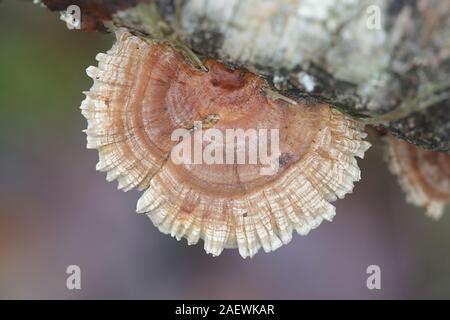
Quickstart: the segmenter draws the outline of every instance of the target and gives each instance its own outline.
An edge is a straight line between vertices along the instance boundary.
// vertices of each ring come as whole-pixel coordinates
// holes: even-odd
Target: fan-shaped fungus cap
[[[406,194],[406,198],[409,203],[425,208],[427,215],[435,219],[439,218],[442,214],[445,206],[450,202],[450,156],[449,154],[422,149],[405,141],[397,139],[392,136],[388,136],[388,163],[391,170],[398,178],[400,184],[403,190]]]
[[[301,102],[295,104],[279,99],[274,101],[265,93],[268,86],[265,80],[251,73],[228,69],[221,63],[211,60],[203,60],[208,72],[197,70],[177,51],[167,44],[145,40],[123,33],[108,54],[98,54],[99,66],[87,68],[87,74],[95,80],[80,109],[88,121],[87,136],[89,148],[98,149],[100,160],[96,169],[107,172],[107,180],[118,180],[120,189],[128,190],[135,188],[145,191],[137,205],[137,211],[148,215],[159,230],[179,239],[186,238],[189,244],[194,244],[203,238],[205,251],[216,256],[225,248],[238,248],[242,257],[253,256],[261,246],[266,252],[274,250],[291,240],[293,229],[303,235],[319,225],[323,219],[331,220],[336,210],[329,202],[352,191],[353,182],[360,179],[360,172],[354,155],[361,157],[371,144],[362,140],[365,136],[360,125],[324,104]],[[274,174],[261,174],[262,163],[216,163],[178,164],[173,160],[172,151],[179,143],[195,136],[197,123],[222,133],[229,129],[277,129],[279,134],[279,150],[275,159],[277,170]],[[185,128],[190,134],[174,142],[171,136],[175,129]],[[217,143],[222,147],[231,148],[228,140]],[[238,145],[232,146],[233,152],[238,150]],[[275,141],[270,135],[269,145]]]

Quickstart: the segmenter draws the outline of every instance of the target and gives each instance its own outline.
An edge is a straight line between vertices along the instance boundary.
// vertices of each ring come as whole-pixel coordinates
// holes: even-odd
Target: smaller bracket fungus
[[[99,153],[98,170],[107,172],[107,181],[116,180],[124,191],[134,188],[145,191],[137,203],[137,212],[147,214],[161,232],[170,234],[178,239],[185,238],[189,244],[195,244],[203,238],[205,251],[217,256],[226,248],[238,248],[242,257],[251,257],[261,248],[269,252],[291,241],[293,229],[303,236],[319,225],[323,219],[332,220],[336,209],[329,203],[352,191],[354,182],[361,178],[355,156],[362,157],[371,144],[364,141],[365,135],[361,124],[322,103],[304,100],[293,101],[273,92],[264,79],[252,73],[226,68],[222,63],[209,59],[201,60],[207,71],[197,69],[179,52],[166,43],[143,39],[123,32],[108,54],[97,54],[98,67],[88,67],[87,72],[95,81],[81,106],[82,113],[88,121],[87,136],[87,147],[97,149]],[[265,144],[251,145],[252,137],[266,137]],[[263,161],[264,150],[271,150],[267,161]],[[203,152],[197,160],[195,148],[199,146]],[[188,161],[177,161],[173,154],[182,154],[180,158]],[[192,150],[195,157],[185,157]],[[205,155],[212,157],[215,161],[206,160]],[[213,130],[202,134],[201,129]],[[236,135],[229,138],[229,131]]]
[[[445,153],[426,150],[404,141],[389,135],[387,137],[388,147],[387,160],[391,171],[396,175],[403,190],[406,194],[406,198],[409,203],[425,208],[428,216],[437,219],[442,215],[445,207],[450,201],[450,155]]]

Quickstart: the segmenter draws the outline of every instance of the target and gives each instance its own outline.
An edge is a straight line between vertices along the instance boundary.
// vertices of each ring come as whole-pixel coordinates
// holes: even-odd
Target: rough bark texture
[[[112,21],[115,27],[125,27],[133,33],[183,42],[198,55],[216,58],[233,67],[245,68],[264,76],[286,96],[311,96],[330,103],[341,110],[374,123],[382,121],[387,130],[397,136],[422,147],[438,151],[450,152],[450,15],[450,2],[439,0],[347,0],[343,1],[287,0],[189,0],[79,1],[42,0],[52,10],[63,10],[68,3],[79,5],[88,30],[105,28],[101,22]],[[378,8],[381,20],[380,28],[370,28],[375,20]]]

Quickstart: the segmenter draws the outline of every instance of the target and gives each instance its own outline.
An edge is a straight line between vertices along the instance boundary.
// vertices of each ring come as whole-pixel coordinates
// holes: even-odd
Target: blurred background
[[[205,254],[201,245],[189,246],[159,232],[147,217],[134,213],[139,192],[124,193],[116,190],[116,183],[106,183],[105,174],[94,171],[98,153],[85,149],[85,119],[80,115],[79,106],[84,97],[81,92],[92,85],[84,70],[95,62],[95,54],[110,49],[113,39],[111,35],[68,30],[58,16],[28,1],[6,0],[0,2],[0,298],[7,299],[82,299],[307,299],[311,298],[374,299],[450,298],[450,211],[438,223],[427,218],[421,210],[407,204],[395,178],[389,173],[382,159],[383,145],[373,134],[371,141],[374,145],[360,162],[363,179],[356,186],[354,193],[336,203],[337,215],[332,223],[326,222],[305,237],[295,236],[291,243],[270,254],[260,252],[252,259],[243,260],[236,250],[226,250],[221,256],[214,258]],[[66,268],[71,264],[80,265],[82,290],[66,290]],[[381,268],[381,290],[368,290],[366,286],[366,268],[373,263]]]

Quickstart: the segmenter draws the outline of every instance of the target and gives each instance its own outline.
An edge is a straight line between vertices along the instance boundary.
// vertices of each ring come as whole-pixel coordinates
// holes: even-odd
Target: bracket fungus
[[[442,214],[446,205],[450,202],[450,154],[423,149],[407,142],[393,137],[394,136],[387,136],[388,147],[387,160],[391,171],[396,175],[403,190],[406,194],[406,200],[410,203],[420,207],[425,207],[427,215],[437,220]]]
[[[329,203],[352,191],[354,182],[361,178],[355,156],[362,157],[370,145],[365,139],[362,125],[325,104],[314,101],[297,99],[293,101],[273,92],[265,79],[246,71],[229,69],[219,62],[209,59],[201,60],[207,71],[194,67],[184,55],[165,42],[143,39],[125,32],[119,35],[116,43],[106,54],[97,54],[98,67],[89,67],[86,72],[95,81],[81,106],[82,113],[87,119],[87,147],[98,150],[100,159],[96,169],[107,172],[107,181],[118,180],[119,188],[126,191],[135,188],[145,191],[137,203],[137,212],[147,214],[161,232],[170,234],[178,239],[185,238],[189,244],[195,244],[203,238],[205,251],[217,257],[225,248],[238,248],[242,257],[251,257],[262,247],[267,253],[291,241],[293,229],[303,236],[324,220],[332,220],[336,208]],[[260,160],[255,163],[221,162],[209,163],[205,161],[178,163],[173,159],[173,149],[183,141],[195,139],[196,123],[223,133],[227,130],[278,129],[278,150],[275,154],[276,169],[273,174],[260,174],[264,165]],[[214,142],[235,154],[239,152],[239,143],[227,139]],[[177,140],[172,139],[173,131],[183,129],[190,133]],[[201,140],[201,146],[206,148],[210,141]],[[268,144],[275,144],[274,136],[270,136]]]

